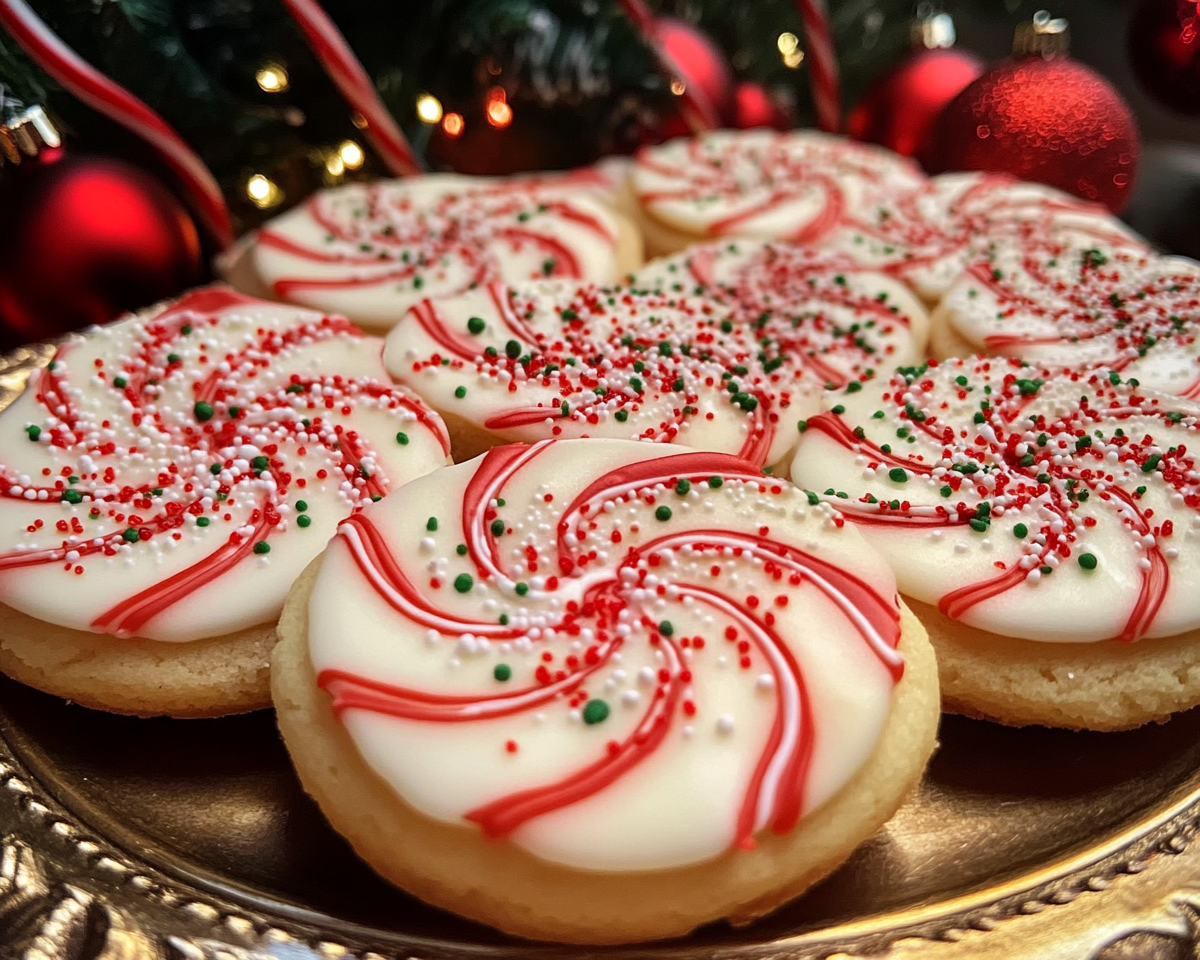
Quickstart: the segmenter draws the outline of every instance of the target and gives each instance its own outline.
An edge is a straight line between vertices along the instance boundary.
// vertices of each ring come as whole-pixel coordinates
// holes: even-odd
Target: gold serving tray
[[[527,960],[589,958],[676,960],[805,960],[830,957],[1040,960],[1178,960],[1200,956],[1200,844],[1193,843],[1200,817],[1200,707],[1165,724],[1117,734],[1008,728],[958,717],[944,717],[939,748],[923,783],[890,823],[826,881],[779,911],[743,928],[714,923],[682,939],[622,948],[590,949],[520,941],[425,905],[379,880],[327,826],[293,774],[269,711],[217,720],[143,720],[89,711],[0,678],[0,960],[378,960]],[[53,348],[35,346],[0,359],[0,410],[23,388],[30,372],[47,363]]]

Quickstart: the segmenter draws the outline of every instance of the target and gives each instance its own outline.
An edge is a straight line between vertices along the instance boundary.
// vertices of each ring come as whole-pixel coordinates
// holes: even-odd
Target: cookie
[[[0,417],[0,528],[9,531],[0,552],[0,668],[22,682],[94,707],[139,715],[209,716],[251,709],[269,703],[267,664],[273,625],[292,581],[322,549],[340,521],[376,497],[447,462],[448,439],[437,415],[389,381],[379,359],[381,341],[361,336],[345,319],[246,298],[223,288],[208,288],[137,316],[65,340]]]
[[[1082,370],[1093,367],[1115,370],[1149,388],[1188,397],[1200,396],[1200,346],[1197,342],[1197,325],[1200,321],[1200,264],[1183,258],[1163,257],[1130,246],[1098,246],[1094,236],[1053,234],[1030,225],[1020,246],[1001,245],[973,264],[942,301],[934,315],[933,350],[939,356],[985,353],[1020,357],[1036,364]]]
[[[760,129],[747,131],[720,130],[693,138],[679,139],[638,152],[631,182],[639,205],[641,227],[650,256],[679,252],[690,244],[726,237],[787,240],[819,246],[844,230],[870,220],[881,203],[890,198],[920,189],[926,179],[914,162],[883,149],[808,130],[783,133]]]
[[[800,371],[787,351],[738,319],[726,304],[711,299],[559,281],[490,286],[454,298],[425,302],[412,309],[388,335],[383,361],[394,378],[417,393],[444,417],[453,437],[455,459],[460,462],[502,442],[589,437],[674,442],[699,449],[735,454],[761,467],[784,463],[796,443],[795,429],[781,430],[795,396],[811,395],[813,387],[795,387]]]
[[[641,243],[634,226],[595,196],[617,190],[600,177],[478,178],[446,174],[399,180],[351,184],[318,192],[296,208],[271,221],[254,234],[228,268],[231,281],[248,292],[345,315],[364,327],[386,331],[408,308],[427,297],[451,296],[492,281],[514,281],[537,277],[560,277],[610,282],[641,263]]]
[[[977,357],[928,363],[867,384],[857,393],[830,393],[824,412],[807,420],[791,473],[812,500],[835,506],[894,566],[901,593],[923,613],[937,652],[948,708],[1005,722],[1106,730],[1133,727],[1200,703],[1200,599],[1193,586],[1200,575],[1200,553],[1189,545],[1200,533],[1200,478],[1192,454],[1200,424],[1200,404],[1147,390],[1113,372],[1088,374],[1039,370],[1014,359]]]
[[[888,818],[917,780],[934,744],[938,708],[934,665],[920,626],[898,603],[888,567],[835,512],[735,458],[671,446],[592,440],[506,446],[418,481],[345,522],[322,559],[297,582],[282,618],[272,682],[280,727],[303,783],[333,824],[377,872],[427,901],[521,936],[581,943],[616,943],[678,935],[721,916],[743,923],[795,895],[829,871]]]

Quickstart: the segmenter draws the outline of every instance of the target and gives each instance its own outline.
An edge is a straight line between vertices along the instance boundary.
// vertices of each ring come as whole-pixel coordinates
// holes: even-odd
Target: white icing
[[[341,473],[341,458],[330,450],[335,425],[358,433],[363,465],[384,491],[446,463],[441,422],[427,409],[428,427],[417,420],[419,401],[391,386],[380,361],[380,340],[355,336],[344,321],[329,321],[310,311],[227,296],[220,291],[198,291],[175,306],[96,329],[59,349],[53,372],[74,415],[42,392],[39,378],[2,413],[4,440],[0,526],[7,543],[0,555],[0,601],[40,619],[72,629],[135,634],[157,640],[180,641],[223,635],[276,617],[292,581],[332,535],[339,521],[370,497],[365,478]],[[215,580],[198,579],[193,588],[143,625],[129,630],[122,620],[95,622],[121,602],[219,556],[234,535],[270,546],[267,554],[249,552]],[[197,388],[215,373],[221,394],[212,398],[213,416],[206,423],[196,418]],[[261,529],[254,511],[278,511],[279,523]],[[45,498],[29,501],[21,491],[44,488]],[[122,534],[150,531],[149,539],[127,542]],[[206,527],[186,508],[199,503]],[[305,391],[287,393],[293,374]],[[29,555],[42,561],[28,566],[13,565]],[[229,432],[231,406],[242,410]],[[259,456],[268,456],[268,469],[256,470]],[[30,441],[29,426],[40,429],[37,442]],[[141,406],[129,402],[127,390],[134,390]],[[110,552],[91,552],[98,539]],[[396,442],[401,430],[410,440],[405,447]],[[315,420],[312,430],[301,426],[302,417]],[[325,396],[336,401],[333,411],[324,408]],[[118,376],[127,379],[126,389],[113,385]],[[179,525],[162,522],[177,514]]]
[[[341,313],[370,326],[390,328],[409,307],[425,298],[457,294],[477,284],[557,275],[606,282],[617,279],[618,224],[605,205],[585,194],[603,189],[591,183],[574,186],[574,177],[507,180],[431,174],[420,178],[347,185],[317,193],[303,204],[265,225],[252,252],[259,276],[280,299]]]
[[[841,423],[847,432],[840,442],[818,421],[810,420],[791,468],[793,478],[861,524],[861,532],[890,559],[903,593],[942,608],[970,625],[1003,635],[1048,642],[1080,642],[1174,635],[1200,627],[1200,598],[1193,586],[1200,574],[1200,553],[1179,548],[1200,519],[1200,477],[1190,456],[1170,452],[1169,447],[1195,447],[1200,404],[1112,383],[1106,375],[1054,374],[1007,360],[947,360],[923,373],[873,382],[856,394],[828,394],[825,403],[824,424]],[[953,594],[1016,570],[1024,571],[1005,590],[955,610],[946,608]],[[1153,595],[1162,576],[1161,606],[1133,622],[1140,596]],[[985,502],[991,515],[980,530],[969,525]],[[864,501],[868,496],[897,506],[892,511]],[[944,497],[942,489],[961,478],[961,488]],[[1096,559],[1093,570],[1080,565],[1085,553]],[[994,409],[976,423],[985,401]],[[938,524],[939,509],[954,513]],[[905,471],[900,481],[890,475],[896,468]],[[914,421],[907,406],[927,419]],[[1083,411],[1078,398],[1091,398]],[[1015,380],[1027,383],[1024,396]]]
[[[783,710],[785,741],[810,734],[816,739],[801,808],[808,813],[833,796],[870,754],[886,719],[898,654],[836,594],[807,575],[796,585],[765,573],[760,553],[733,554],[764,526],[770,541],[808,552],[868,582],[890,607],[895,584],[882,559],[787,483],[730,478],[717,490],[698,478],[685,493],[675,490],[673,473],[587,511],[567,519],[571,532],[586,534],[577,550],[596,549],[596,560],[565,575],[559,567],[555,536],[567,505],[597,478],[623,465],[688,453],[684,447],[595,440],[538,445],[512,464],[500,488],[499,578],[455,549],[473,538],[463,527],[463,495],[484,458],[437,472],[363,512],[425,603],[475,625],[431,629],[419,606],[403,614],[370,583],[352,553],[363,541],[350,526],[329,546],[310,600],[310,650],[316,671],[337,670],[431,695],[478,697],[472,710],[485,710],[488,696],[538,696],[537,667],[571,671],[566,659],[596,648],[601,666],[582,683],[588,702],[601,697],[611,710],[604,721],[588,724],[584,704],[568,693],[506,715],[456,722],[405,719],[352,706],[340,715],[366,761],[412,806],[437,820],[461,824],[466,813],[518,792],[557,783],[606,758],[609,742],[624,742],[656,707],[663,669],[696,711],[674,708],[662,744],[601,790],[526,821],[506,836],[541,858],[581,869],[615,871],[669,868],[716,857],[738,841],[738,818],[777,712]],[[768,613],[799,666],[804,693],[764,648],[750,646],[748,664],[724,630],[734,622],[705,588],[744,605],[753,593],[763,602],[751,611],[760,625]],[[565,609],[607,584],[626,612],[612,621],[580,614],[575,632],[563,629]],[[769,766],[752,831],[772,830],[772,800],[787,790],[779,751]],[[618,568],[638,545],[669,536],[674,548],[663,548],[618,575]],[[672,624],[671,642],[650,643],[642,618]],[[812,711],[813,725],[791,723],[803,700]],[[697,530],[727,531],[701,550]],[[453,585],[462,573],[473,579],[463,593]],[[438,545],[431,555],[417,545],[426,536]],[[506,682],[493,674],[501,663],[512,671]],[[668,504],[673,514],[657,520],[655,510]],[[522,596],[513,581],[532,585]]]

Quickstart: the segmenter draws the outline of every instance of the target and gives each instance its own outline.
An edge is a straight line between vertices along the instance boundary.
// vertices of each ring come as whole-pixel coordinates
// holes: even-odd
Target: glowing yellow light
[[[365,157],[362,149],[355,141],[347,140],[342,142],[339,148],[338,153],[346,169],[355,170],[359,168],[364,164]]]
[[[274,63],[267,63],[256,71],[256,82],[263,91],[270,93],[282,92],[288,89],[289,83],[289,77],[287,71],[282,65]]]
[[[797,49],[783,56],[783,61],[785,66],[791,69],[798,69],[803,62],[805,55],[802,50]]]
[[[675,79],[671,81],[670,88],[671,92],[676,96],[682,96],[687,90],[685,82],[680,79]]]
[[[429,124],[436,124],[443,118],[443,106],[437,98],[429,94],[424,94],[416,100],[416,111],[420,120]]]
[[[799,43],[797,36],[790,32],[785,32],[780,34],[777,40],[777,47],[781,55],[786,56],[793,53],[797,50]]]
[[[487,105],[486,114],[489,124],[497,128],[503,128],[508,126],[512,122],[513,116],[513,112],[510,106],[504,100],[493,100]]]
[[[452,112],[445,115],[442,124],[442,129],[445,134],[452,138],[456,138],[463,133],[465,126],[464,118],[460,114]]]
[[[327,172],[334,177],[339,177],[343,175],[345,171],[345,164],[340,154],[335,152],[331,154],[326,158],[325,165]]]
[[[271,207],[279,203],[283,197],[282,191],[268,178],[260,174],[255,174],[248,179],[245,188],[246,195],[252,203],[263,209]]]

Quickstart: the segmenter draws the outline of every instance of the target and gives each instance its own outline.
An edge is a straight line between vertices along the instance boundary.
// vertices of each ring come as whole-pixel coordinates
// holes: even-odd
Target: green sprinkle
[[[427,521],[426,528],[427,531],[437,531],[438,527],[438,521],[436,517],[429,517]]]
[[[509,340],[505,346],[505,350],[506,356],[510,359],[517,359],[521,354],[521,344],[515,340]]]
[[[799,420],[797,423],[798,432],[803,433],[807,431],[808,425],[806,420]]]
[[[955,383],[962,387],[966,387],[969,383],[968,379],[965,375],[961,375],[955,378]]]
[[[1028,534],[1028,528],[1024,523],[1019,523],[1013,527],[1013,535],[1019,539],[1024,539]]]
[[[228,416],[232,419],[238,419],[241,414],[241,407],[234,405],[236,406],[229,406],[227,409]]]
[[[1096,569],[1098,562],[1096,556],[1090,553],[1083,553],[1078,558],[1078,562],[1081,568],[1088,570],[1092,570]]]
[[[1021,395],[1026,396],[1036,394],[1044,384],[1045,381],[1040,379],[1017,379],[1015,383]]]
[[[886,454],[890,454],[892,450],[890,444],[882,444],[880,448],[882,452]]]
[[[940,489],[941,496],[947,498],[951,496],[953,492],[952,488],[948,485],[943,485]]]
[[[672,512],[671,508],[665,505],[661,505],[656,508],[655,515],[656,519],[663,522],[670,520],[672,516]]]
[[[509,665],[501,663],[495,666],[493,672],[494,679],[499,682],[505,682],[511,679],[512,675],[512,670]]]
[[[124,389],[127,385],[127,380],[123,377],[113,377],[112,383],[114,387],[120,389]]]
[[[525,596],[529,590],[529,585],[524,582],[517,582],[514,588],[515,592],[520,596]]]
[[[672,390],[676,392],[682,392],[685,388],[685,382],[683,378],[679,377],[672,383]]]
[[[172,353],[167,355],[167,360],[168,364],[172,364],[179,363],[182,359],[176,354]]]
[[[194,404],[194,415],[197,420],[201,422],[206,422],[212,418],[214,414],[214,410],[211,404],[201,401]]]
[[[307,528],[311,523],[311,518],[305,514],[300,514],[297,518],[297,525],[302,528]]]
[[[837,415],[845,414],[845,409],[844,405],[838,404],[831,408],[831,412]]]
[[[504,626],[508,625],[509,621],[508,614],[504,613],[499,616],[498,621],[500,625]]]
[[[670,621],[664,620],[659,623],[658,628],[659,632],[664,636],[669,637],[673,635],[674,631],[673,625]]]
[[[196,518],[196,525],[202,527],[207,527],[211,522],[209,518],[205,516],[201,516]]]
[[[819,496],[813,491],[805,491],[806,496],[810,505],[815,505],[819,504],[820,500]]]
[[[587,725],[594,725],[604,721],[608,718],[610,711],[609,705],[604,700],[596,699],[591,699],[585,705],[582,711],[582,718]]]
[[[269,553],[271,548],[269,543],[264,540],[255,543],[253,549],[254,554],[263,555]]]
[[[134,528],[130,527],[123,532],[122,536],[125,541],[131,543],[135,543],[140,539],[138,531]]]
[[[467,388],[461,384],[455,389],[454,394],[456,398],[461,399],[465,397],[467,392]]]
[[[987,520],[976,518],[969,521],[971,528],[977,532],[985,532],[988,530],[989,524]]]
[[[477,335],[483,332],[486,327],[486,323],[481,317],[473,316],[468,319],[467,324],[468,331],[473,335]]]
[[[396,433],[396,440],[399,445],[408,445],[409,441],[409,438],[407,434],[403,432]]]
[[[861,391],[862,387],[862,383],[859,381],[851,381],[845,388],[847,393],[855,393]]]
[[[1151,473],[1155,471],[1161,461],[1162,457],[1160,454],[1153,454],[1141,467],[1141,471],[1144,473]]]
[[[1047,565],[1044,565],[1039,568],[1040,572],[1043,576],[1050,576],[1053,572],[1053,568]]]
[[[466,593],[470,591],[474,584],[473,577],[467,573],[461,573],[454,579],[454,586],[457,592],[462,593]]]
[[[1077,438],[1075,445],[1075,450],[1078,452],[1084,449],[1092,446],[1092,438],[1086,435],[1085,436]]]
[[[269,458],[266,456],[257,456],[252,459],[251,464],[252,468],[257,471],[263,471],[267,470],[270,464]]]
[[[1145,486],[1138,486],[1135,492],[1139,495],[1143,495],[1146,493],[1147,489]]]
[[[889,478],[893,481],[899,483],[905,483],[908,479],[908,473],[902,468],[897,467],[891,469],[889,472]]]
[[[501,519],[497,518],[492,521],[490,528],[493,537],[498,537],[504,534],[506,529],[506,523]]]
[[[62,495],[62,501],[72,504],[77,504],[82,501],[83,497],[78,491],[71,489],[66,489]]]
[[[286,389],[286,393],[297,394],[305,391],[305,387],[301,384],[297,383],[292,383]]]
[[[675,492],[680,496],[684,496],[688,494],[691,488],[691,482],[685,478],[678,481],[675,487]]]
[[[614,418],[619,422],[626,422],[628,418],[628,411],[623,409],[619,409],[614,414]]]
[[[41,433],[41,428],[36,425],[31,425],[26,428],[27,435],[31,441],[38,441]]]
[[[719,489],[723,484],[723,478],[719,476],[713,476],[708,479],[707,483],[710,489]]]
[[[636,392],[641,392],[643,388],[643,383],[641,379],[637,377],[631,377],[629,383],[630,387]]]
[[[183,335],[187,335],[191,333],[193,329],[191,325],[183,325],[181,328],[181,332]]]

